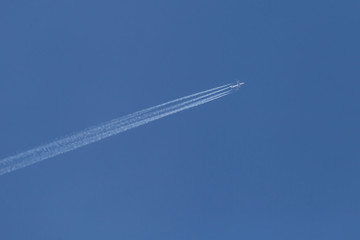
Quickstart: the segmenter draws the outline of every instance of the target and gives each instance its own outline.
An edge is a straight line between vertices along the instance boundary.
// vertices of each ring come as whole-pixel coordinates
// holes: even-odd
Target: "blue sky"
[[[0,109],[0,158],[28,149],[90,126],[179,97],[239,80],[247,84],[237,92],[219,100],[169,117],[63,155],[0,177],[0,227],[1,239],[301,239],[358,239],[360,235],[358,224],[360,220],[360,152],[359,148],[360,32],[359,1],[166,1],[15,1],[3,0],[0,4]]]

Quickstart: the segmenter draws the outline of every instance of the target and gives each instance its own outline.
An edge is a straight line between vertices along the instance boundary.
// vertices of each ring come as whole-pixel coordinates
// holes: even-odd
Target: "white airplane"
[[[236,82],[236,84],[230,86],[230,88],[233,88],[238,89],[242,86],[240,85],[246,84],[244,82],[240,82],[238,79]]]

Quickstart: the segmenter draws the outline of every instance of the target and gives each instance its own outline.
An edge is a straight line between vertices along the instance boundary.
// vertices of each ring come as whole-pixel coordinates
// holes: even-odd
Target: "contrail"
[[[82,131],[62,138],[38,147],[0,160],[0,175],[11,172],[36,163],[76,149],[83,146],[99,141],[103,139],[120,133],[145,124],[172,114],[209,102],[227,95],[231,93],[241,85],[239,82],[236,84],[229,84],[190,95],[180,98],[152,107],[118,118],[112,120],[86,129]]]

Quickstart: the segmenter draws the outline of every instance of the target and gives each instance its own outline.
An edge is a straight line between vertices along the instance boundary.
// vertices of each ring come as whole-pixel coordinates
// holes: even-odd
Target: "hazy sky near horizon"
[[[238,91],[216,101],[160,120],[77,150],[0,177],[0,238],[8,240],[30,239],[266,239],[358,239],[360,216],[360,138],[360,96],[360,30],[360,1],[216,1],[212,0],[186,1],[18,1],[2,0],[0,4],[0,133],[0,159],[83,129],[176,98],[239,80],[247,83]]]

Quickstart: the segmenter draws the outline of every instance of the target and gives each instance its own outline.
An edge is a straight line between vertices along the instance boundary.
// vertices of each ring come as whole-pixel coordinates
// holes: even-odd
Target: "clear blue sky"
[[[187,1],[85,1],[81,0],[49,1],[19,1],[1,0],[0,5],[0,158],[28,149],[90,126],[185,95],[238,80],[248,83],[237,92],[217,101],[172,116],[80,149],[0,177],[0,238],[4,240],[143,239],[360,239],[360,136],[360,64],[360,1],[278,1],[215,1],[211,0]]]

